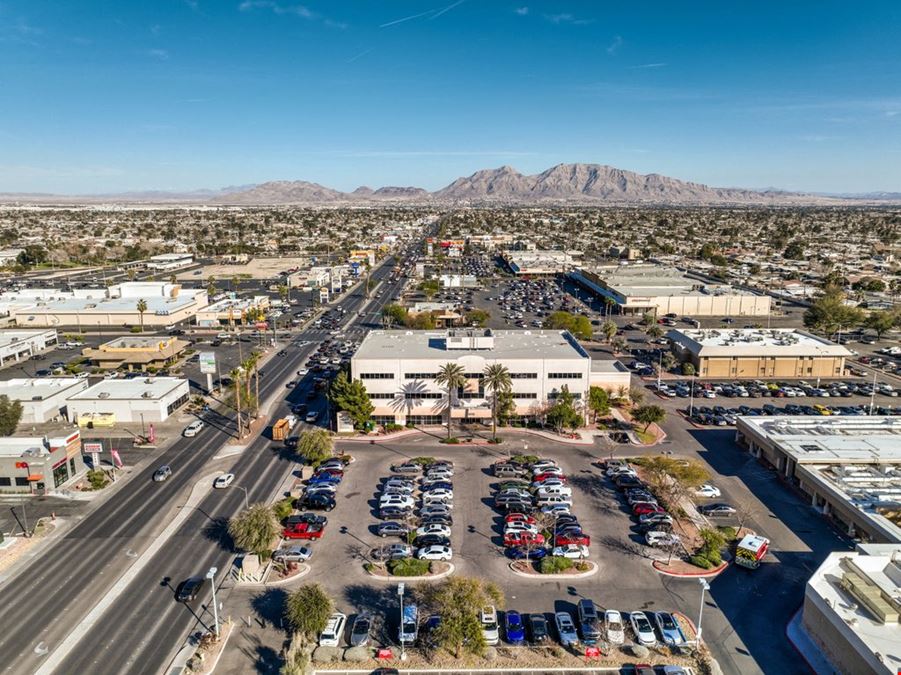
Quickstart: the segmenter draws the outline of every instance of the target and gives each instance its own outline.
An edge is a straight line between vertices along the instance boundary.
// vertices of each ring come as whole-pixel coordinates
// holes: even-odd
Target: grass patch
[[[648,445],[654,443],[656,440],[656,436],[652,433],[636,429],[634,432],[638,438],[643,444]]]
[[[573,568],[573,561],[567,558],[556,556],[549,556],[544,558],[540,561],[539,570],[541,574],[558,574],[569,570]]]
[[[390,573],[395,576],[422,576],[426,574],[430,571],[430,565],[429,561],[411,558],[406,559],[392,560],[387,563],[387,568]]]
[[[460,439],[456,437],[451,437],[449,438],[445,438],[440,440],[439,442],[445,444],[455,445],[460,443]]]
[[[426,467],[436,463],[436,458],[428,456],[419,456],[414,458],[410,460],[411,463],[418,464],[424,467]]]
[[[99,490],[103,488],[109,483],[109,479],[105,472],[101,469],[92,469],[87,472],[86,478],[90,486],[91,490]]]

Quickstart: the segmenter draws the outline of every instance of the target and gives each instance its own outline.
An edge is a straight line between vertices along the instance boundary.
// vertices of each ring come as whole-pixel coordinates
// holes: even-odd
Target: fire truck
[[[735,563],[744,567],[751,569],[757,569],[768,551],[770,542],[766,538],[753,534],[748,534],[738,543],[736,552]]]

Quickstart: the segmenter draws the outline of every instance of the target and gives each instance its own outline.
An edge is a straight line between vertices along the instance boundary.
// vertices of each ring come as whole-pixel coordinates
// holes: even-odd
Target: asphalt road
[[[41,559],[6,583],[4,589],[4,611],[0,620],[0,653],[4,654],[3,672],[31,674],[66,636],[173,517],[181,501],[235,429],[234,419],[222,419],[194,438],[181,440],[160,456],[159,463],[171,465],[174,474],[165,483],[152,483],[151,476],[157,465],[148,466],[62,538]],[[232,554],[223,524],[243,506],[243,493],[237,489],[212,492],[151,561],[58,668],[57,672],[123,673],[156,673],[166,666],[203,610],[201,601],[192,609],[176,603],[163,579],[171,579],[172,585],[215,564],[224,574]],[[236,482],[247,488],[251,502],[268,500],[291,468],[292,462],[269,449],[270,442],[261,436],[250,443],[231,469],[238,477]],[[302,348],[290,347],[288,357],[275,357],[266,367],[266,377],[261,383],[261,399],[281,391],[326,332],[302,331],[296,337],[309,343]],[[370,319],[391,297],[396,283],[371,302],[371,310],[355,321]],[[360,288],[340,303],[352,314],[367,302]],[[381,280],[390,274],[390,264],[373,272],[373,280]]]

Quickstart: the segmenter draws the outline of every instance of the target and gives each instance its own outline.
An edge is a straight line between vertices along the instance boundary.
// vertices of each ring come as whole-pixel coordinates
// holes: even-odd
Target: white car
[[[564,504],[554,504],[541,507],[541,512],[547,514],[554,516],[567,515],[571,513],[570,505]]]
[[[393,506],[412,509],[415,505],[413,498],[407,495],[387,494],[380,497],[380,507],[383,508],[389,506]]]
[[[542,466],[540,467],[533,468],[532,472],[533,476],[536,476],[542,474],[554,475],[559,476],[564,475],[563,470],[556,466]]]
[[[560,485],[551,485],[549,486],[544,486],[540,487],[536,490],[536,494],[539,498],[539,499],[545,496],[557,495],[571,497],[572,493],[572,488]]]
[[[414,489],[410,486],[397,484],[389,484],[384,487],[382,494],[385,495],[392,494],[407,495],[412,495]]]
[[[654,646],[657,642],[656,634],[650,621],[644,612],[639,611],[630,613],[629,618],[632,629],[638,642],[645,646]]]
[[[604,621],[607,643],[618,645],[625,643],[625,632],[624,625],[621,613],[615,610],[607,610],[604,615]]]
[[[531,465],[534,473],[538,472],[539,473],[544,472],[545,469],[550,468],[559,468],[559,466],[554,460],[547,459],[543,460],[540,460]]]
[[[453,491],[446,488],[434,488],[423,492],[422,496],[424,500],[428,499],[433,500],[453,500]]]
[[[189,424],[183,431],[183,437],[193,437],[197,435],[205,426],[203,420],[196,420]]]
[[[449,510],[453,509],[453,504],[452,500],[444,496],[433,495],[429,493],[422,494],[422,505],[425,506],[439,505],[444,506]]]
[[[523,533],[538,534],[538,527],[534,524],[530,524],[525,522],[518,521],[514,522],[505,523],[504,532],[505,535],[512,533]]]
[[[695,490],[695,494],[700,497],[709,498],[717,498],[721,497],[721,491],[716,487],[711,484],[704,484]]]
[[[426,560],[449,561],[452,557],[452,550],[450,546],[436,545],[431,545],[417,550],[416,557],[421,560]]]
[[[480,613],[480,620],[482,631],[486,644],[491,645],[497,645],[500,639],[497,613],[494,606],[487,606],[482,609]]]
[[[428,469],[426,473],[426,478],[430,480],[448,480],[454,476],[454,471],[447,467]]]
[[[346,615],[339,613],[334,613],[328,618],[326,626],[319,638],[319,646],[338,647],[347,621]]]
[[[572,503],[572,497],[567,495],[557,494],[538,495],[537,505],[541,507],[552,505],[566,505],[571,507]]]
[[[678,535],[666,532],[658,531],[650,531],[645,536],[646,542],[649,546],[667,548],[678,545],[681,541]]]
[[[432,523],[418,528],[415,532],[416,536],[435,535],[446,537],[451,537],[451,528],[447,525],[439,523]]]
[[[557,557],[562,557],[572,559],[583,559],[589,557],[589,550],[588,546],[582,545],[571,544],[564,546],[559,546],[552,549],[552,556]]]
[[[566,484],[564,480],[560,478],[552,477],[553,478],[548,478],[541,481],[536,481],[532,482],[531,487],[536,488],[555,486],[565,486]]]
[[[214,482],[214,488],[218,489],[225,488],[231,485],[234,480],[235,476],[233,473],[226,473],[217,477]]]

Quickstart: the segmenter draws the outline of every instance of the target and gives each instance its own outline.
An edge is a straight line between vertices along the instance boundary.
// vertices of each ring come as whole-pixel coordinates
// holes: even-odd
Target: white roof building
[[[87,378],[63,377],[46,377],[44,378],[15,378],[0,382],[0,395],[5,395],[11,400],[20,402],[23,410],[20,424],[40,424],[65,415],[65,411],[68,397],[88,388]]]
[[[189,384],[187,379],[170,377],[141,378],[104,380],[68,398],[67,409],[69,420],[83,426],[114,426],[119,423],[161,422],[187,402],[189,397]]]

